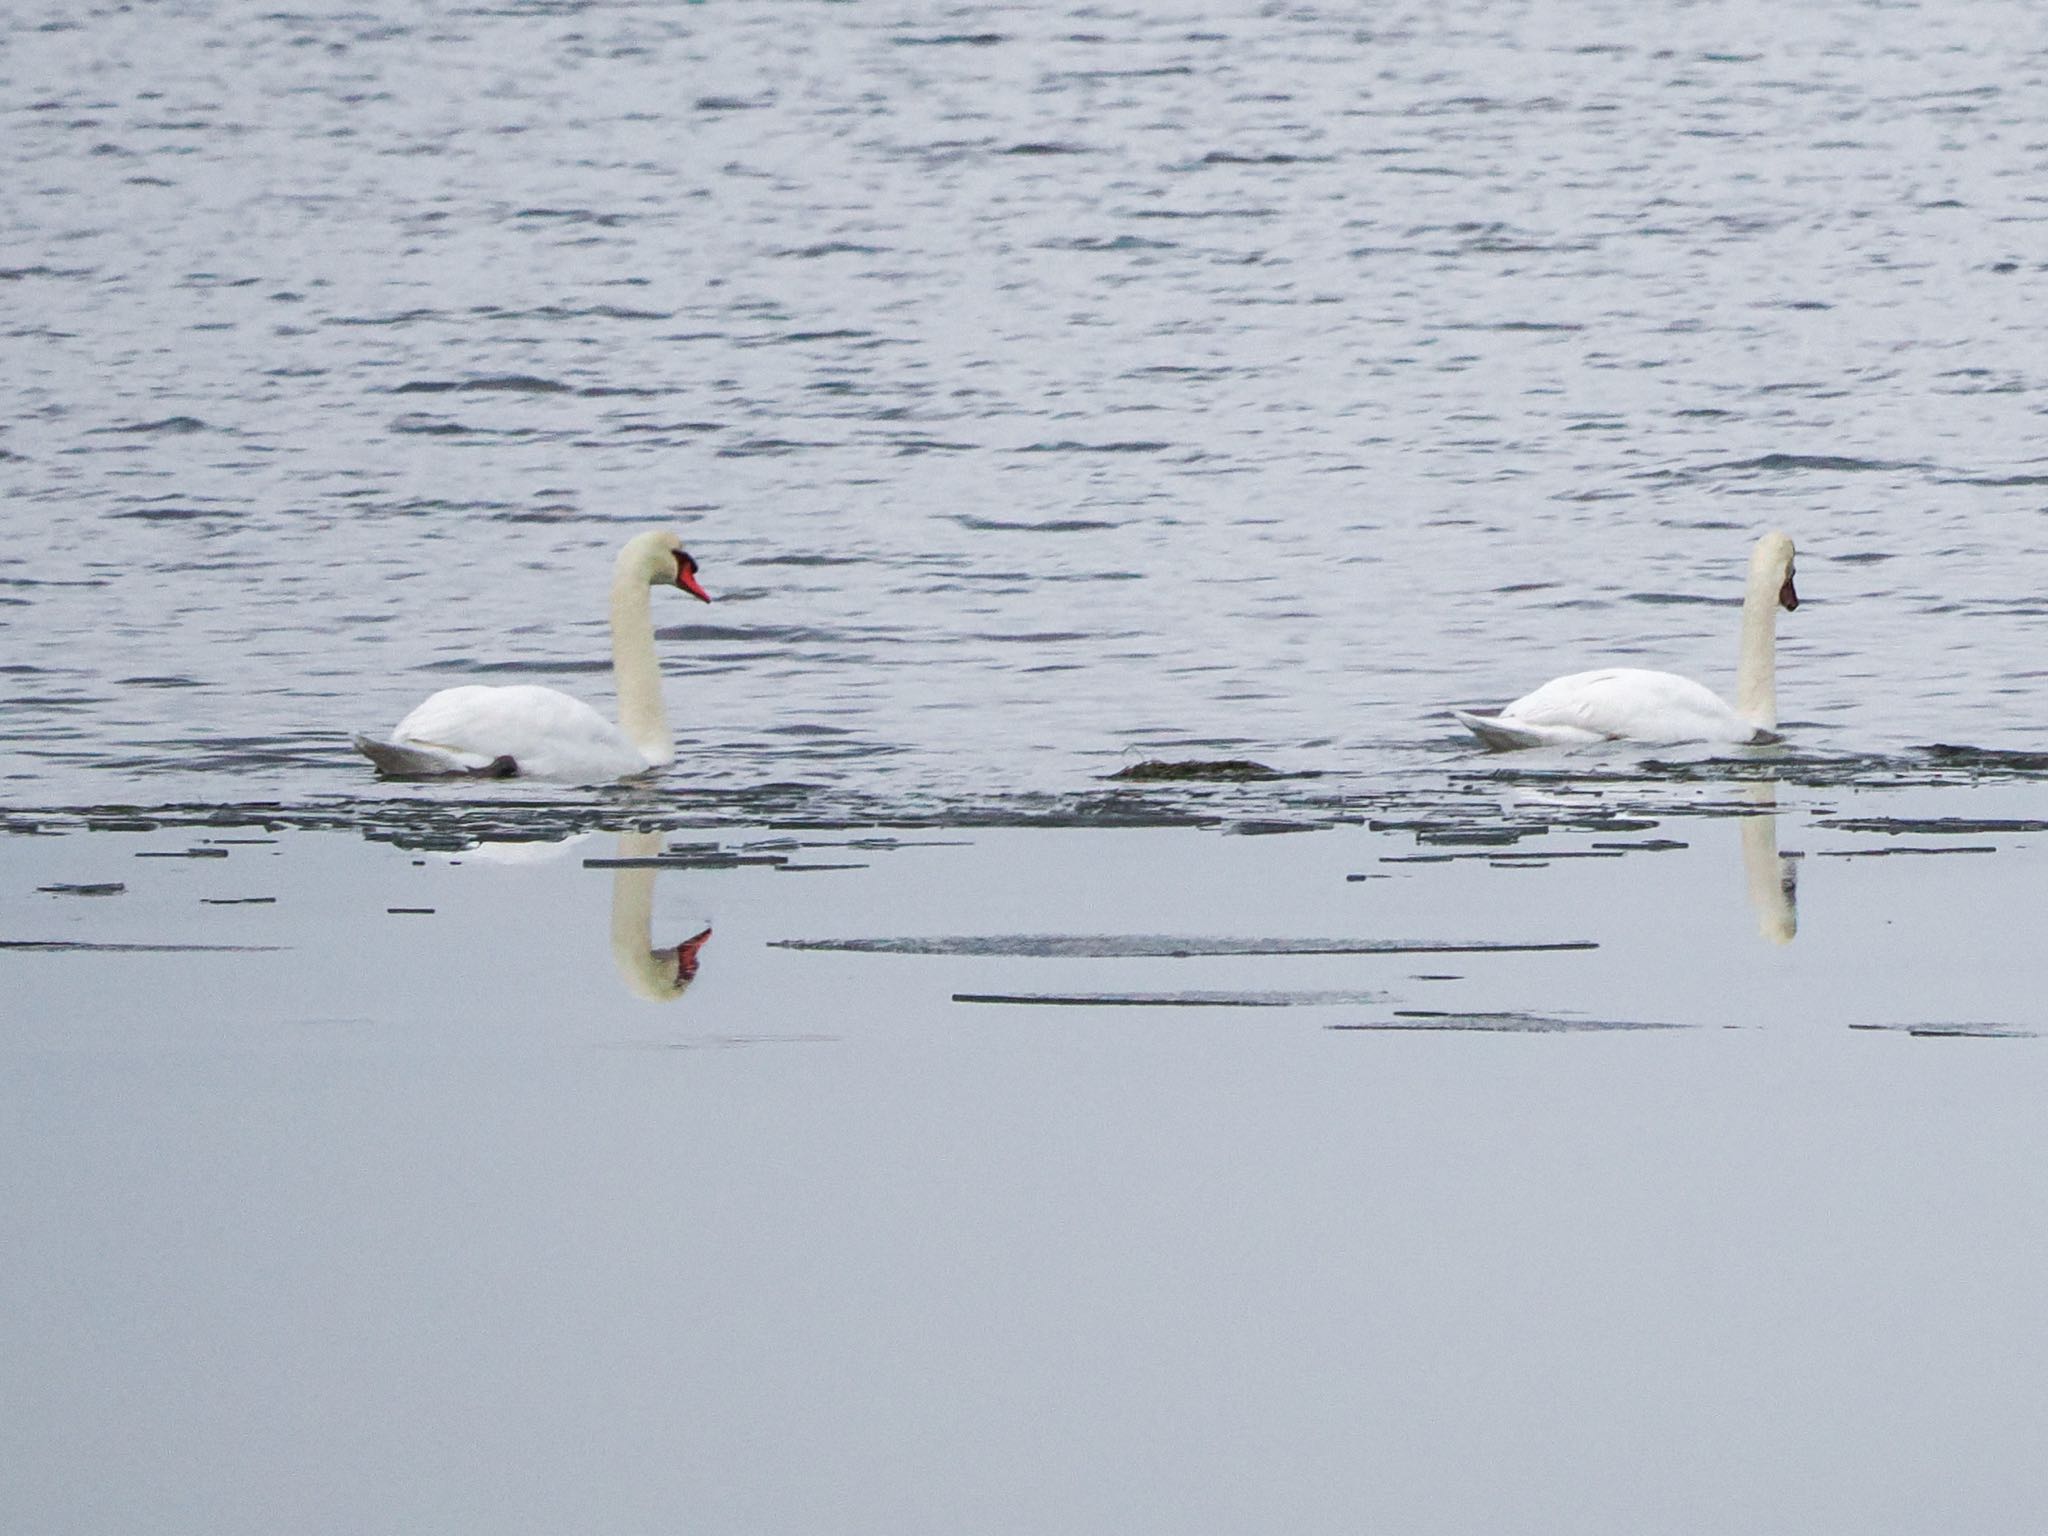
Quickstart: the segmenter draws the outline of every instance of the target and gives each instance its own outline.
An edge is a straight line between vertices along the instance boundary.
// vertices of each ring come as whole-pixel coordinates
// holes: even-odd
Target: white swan
[[[1491,750],[1507,750],[1540,746],[1574,746],[1606,740],[1626,740],[1657,744],[1708,742],[1749,744],[1776,741],[1775,618],[1778,606],[1793,611],[1799,603],[1793,580],[1794,545],[1784,532],[1770,532],[1758,539],[1751,557],[1743,611],[1735,707],[1698,683],[1676,674],[1632,668],[1601,669],[1556,678],[1490,716],[1451,712]]]
[[[435,693],[403,717],[387,741],[357,734],[353,742],[384,774],[405,777],[463,774],[497,777],[518,775],[585,783],[635,775],[671,762],[675,752],[662,701],[660,672],[654,646],[649,590],[654,585],[672,585],[706,602],[711,600],[696,580],[697,565],[674,532],[656,530],[641,533],[625,543],[615,562],[610,603],[613,673],[621,721],[616,726],[579,699],[546,687],[463,685]]]

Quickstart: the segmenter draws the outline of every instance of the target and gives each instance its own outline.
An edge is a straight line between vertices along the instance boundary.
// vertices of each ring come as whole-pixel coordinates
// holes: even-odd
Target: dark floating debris
[[[1388,820],[1375,818],[1367,822],[1370,831],[1405,831],[1413,833],[1418,844],[1443,846],[1464,845],[1494,847],[1511,845],[1526,838],[1542,835],[1552,829],[1548,822],[1518,825],[1452,823],[1441,820]],[[1639,829],[1631,826],[1615,827],[1612,822],[1603,822],[1603,829],[1634,830]],[[1655,822],[1640,823],[1641,830],[1655,827]]]
[[[1966,844],[1964,845],[1930,846],[1907,845],[1880,848],[1845,850],[1823,850],[1816,856],[1824,858],[1867,858],[1909,855],[1991,854],[1999,851],[1995,845]]]
[[[1539,850],[1492,852],[1481,854],[1453,855],[1462,858],[1483,857],[1493,864],[1509,864],[1576,859],[1610,859],[1624,857],[1624,851],[1617,848],[1597,848],[1574,850]]]
[[[1392,1032],[1435,1031],[1543,1033],[1685,1029],[1691,1026],[1660,1022],[1599,1020],[1570,1017],[1547,1016],[1521,1012],[1457,1012],[1422,1010],[1396,1010],[1389,1020],[1329,1025],[1331,1030]]]
[[[1149,1007],[1270,1008],[1371,1004],[1385,1001],[1385,993],[1356,991],[1273,991],[1259,992],[1191,991],[1183,992],[1070,994],[953,993],[952,1002],[971,1004],[1068,1007]]]
[[[398,915],[434,915],[437,909],[430,907],[409,907],[393,906],[386,909],[387,914]]]
[[[275,904],[279,898],[272,896],[254,896],[234,898],[201,898],[201,904],[226,906],[243,905]]]
[[[1499,867],[1540,867],[1554,860],[1587,859],[1619,859],[1628,851],[1625,847],[1610,846],[1570,850],[1524,850],[1502,851],[1495,839],[1470,839],[1487,845],[1472,851],[1380,856],[1380,863],[1441,863],[1459,860],[1482,860]]]
[[[2048,753],[2030,752],[1936,743],[1918,749],[1936,760],[1970,768],[2007,771],[2021,773],[2048,773]]]
[[[1287,775],[1258,762],[1244,759],[1174,761],[1148,760],[1130,765],[1106,777],[1113,780],[1145,782],[1174,781],[1259,781],[1312,775]]]
[[[1230,956],[1474,953],[1530,953],[1592,950],[1600,947],[1592,940],[1518,942],[1514,941],[1394,940],[1314,938],[1242,938],[1157,935],[971,935],[957,936],[791,940],[771,941],[771,947],[799,950],[924,955],[1000,956],[1038,958],[1185,958]]]
[[[122,423],[88,430],[94,433],[115,433],[184,435],[208,430],[208,424],[201,419],[183,415],[175,415],[157,420]]]
[[[721,788],[665,789],[658,796],[638,784],[571,790],[524,781],[434,786],[428,792],[334,795],[292,801],[80,805],[0,808],[0,832],[54,834],[73,831],[345,830],[410,849],[457,852],[485,841],[559,840],[575,833],[632,826],[680,833],[718,827],[825,833],[1021,827],[1220,827],[1257,820],[1413,833],[1424,848],[1499,847],[1544,834],[1639,840],[1644,848],[1671,842],[1670,823],[1765,815],[1743,792],[1756,785],[1853,792],[2048,780],[2048,754],[2003,753],[1970,747],[1934,746],[1896,754],[1830,755],[1781,747],[1745,755],[1674,762],[1585,755],[1568,764],[1451,766],[1420,784],[1339,773],[1276,773],[1273,779],[1139,779],[1146,763],[1065,791],[913,791],[878,794],[796,779]]]
[[[1789,743],[1737,757],[1707,757],[1681,760],[1649,758],[1631,765],[1593,766],[1592,762],[1555,767],[1491,766],[1454,775],[1467,783],[1482,780],[1590,789],[1622,784],[1644,788],[1691,783],[1770,782],[1812,788],[1860,790],[1973,784],[1988,779],[2030,779],[2048,775],[2048,754],[1937,743],[1898,754],[1828,754],[1801,750]],[[1756,814],[1730,804],[1722,814]]]
[[[587,857],[582,861],[583,867],[590,869],[619,869],[642,868],[667,869],[723,869],[750,866],[785,867],[791,863],[785,855],[726,853],[714,845],[705,852],[696,849],[676,850],[653,856],[627,857]]]
[[[57,883],[37,887],[39,892],[62,895],[98,897],[124,893],[127,887],[121,882],[100,882],[96,883]]]
[[[135,943],[0,939],[0,951],[47,952],[168,953],[207,952],[237,953],[250,952],[274,952],[282,946],[262,945],[176,943]]]
[[[2048,820],[2030,819],[1919,818],[1890,817],[1819,818],[1814,824],[1833,830],[1891,835],[1911,834],[1980,835],[1998,833],[2036,832],[2048,830]]]
[[[1852,1031],[1900,1034],[1920,1038],[1977,1038],[1994,1039],[2017,1038],[2038,1038],[2039,1031],[2014,1025],[1999,1023],[1865,1023],[1848,1025]]]
[[[147,850],[137,851],[134,856],[140,858],[179,858],[202,859],[226,859],[229,855],[228,849],[219,847],[201,847],[182,850]]]

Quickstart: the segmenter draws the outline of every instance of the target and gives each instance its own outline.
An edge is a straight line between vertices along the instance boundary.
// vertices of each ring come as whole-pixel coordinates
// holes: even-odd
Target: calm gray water
[[[465,674],[547,682],[608,701],[602,599],[611,550],[642,523],[682,527],[719,601],[658,614],[682,749],[663,790],[795,781],[892,798],[1081,787],[1130,756],[1232,752],[1340,774],[1403,774],[1457,747],[1444,705],[1498,703],[1557,671],[1620,657],[1731,683],[1741,563],[1756,531],[1782,525],[1800,542],[1803,608],[1782,625],[1781,711],[1807,749],[1878,754],[1929,741],[2032,746],[2044,698],[2043,226],[2048,134],[2041,20],[2025,5],[922,8],[887,5],[508,4],[435,15],[370,0],[338,16],[221,3],[11,11],[1,30],[0,782],[15,804],[274,799],[369,790],[345,739]]]
[[[0,1526],[52,1536],[701,1531],[721,1536],[1240,1532],[1709,1536],[1748,1530],[1876,1536],[2029,1531],[2048,1497],[2041,972],[2043,835],[1881,836],[1859,825],[1890,796],[1782,831],[1804,857],[1793,943],[1776,882],[1753,879],[1771,817],[1666,822],[1660,850],[1603,858],[1616,833],[1562,832],[1447,864],[1415,863],[1415,838],[1357,827],[1257,838],[1182,829],[709,836],[668,870],[592,868],[630,840],[422,857],[347,834],[167,831],[7,838],[0,932],[48,946],[0,952],[12,1017],[0,1043]],[[637,962],[714,924],[686,995],[649,1002]],[[1427,940],[1578,944],[1574,949],[1415,952]],[[1987,816],[2036,804],[2020,785],[1974,797]],[[36,891],[56,881],[124,885],[98,898]],[[1091,994],[1093,1007],[963,1000]],[[702,842],[756,862],[709,868]]]

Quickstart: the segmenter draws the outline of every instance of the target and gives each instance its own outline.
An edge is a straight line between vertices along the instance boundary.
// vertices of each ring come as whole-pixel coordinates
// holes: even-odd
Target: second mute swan
[[[1777,609],[1796,610],[1793,541],[1775,530],[1760,537],[1752,553],[1742,613],[1741,641],[1734,708],[1701,684],[1672,673],[1631,668],[1597,669],[1556,678],[1488,717],[1455,710],[1451,713],[1491,750],[1508,750],[1541,746],[1576,746],[1606,740],[1627,740],[1654,744],[1705,743],[1755,744],[1776,741],[1775,618]]]
[[[436,692],[406,715],[386,741],[357,733],[353,742],[384,774],[399,777],[458,775],[501,777],[516,775],[577,782],[605,781],[668,765],[675,753],[664,709],[648,593],[654,585],[673,586],[707,603],[710,599],[697,580],[697,565],[673,531],[651,530],[630,538],[617,555],[611,589],[610,620],[614,680],[620,719],[616,726],[584,702],[559,691],[535,685],[463,685]]]

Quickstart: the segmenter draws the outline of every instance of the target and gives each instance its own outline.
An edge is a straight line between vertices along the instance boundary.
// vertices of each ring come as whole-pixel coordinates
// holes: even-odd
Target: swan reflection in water
[[[1762,780],[1746,786],[1744,798],[1760,808],[1760,813],[1740,817],[1741,847],[1749,899],[1757,915],[1759,932],[1769,942],[1780,945],[1791,943],[1797,932],[1796,890],[1797,860],[1778,852],[1776,783]]]
[[[614,868],[610,939],[614,961],[629,990],[646,999],[664,1002],[681,998],[699,971],[700,951],[713,935],[709,927],[673,947],[657,949],[652,945],[652,916],[654,885],[659,870],[651,864]],[[650,832],[625,832],[620,835],[617,856],[621,859],[653,859],[662,852],[662,835]]]

